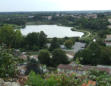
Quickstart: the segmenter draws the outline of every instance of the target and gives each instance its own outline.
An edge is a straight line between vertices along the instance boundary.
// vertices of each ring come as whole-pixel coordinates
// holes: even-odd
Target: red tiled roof
[[[56,68],[63,69],[73,70],[73,67],[71,65],[67,65],[61,64]]]
[[[111,69],[110,68],[106,68],[93,66],[84,65],[80,66],[73,66],[69,64],[69,65],[60,64],[57,68],[67,70],[79,70],[86,71],[90,70],[95,69],[95,70],[104,71],[108,73],[110,73],[111,71]]]

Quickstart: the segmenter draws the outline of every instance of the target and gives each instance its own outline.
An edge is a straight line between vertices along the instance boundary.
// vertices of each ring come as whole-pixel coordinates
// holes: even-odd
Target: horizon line
[[[3,12],[1,13],[6,12],[84,12],[91,11],[89,12],[100,11],[111,11],[111,9],[109,10],[65,10],[55,11],[57,10],[53,11],[52,10],[48,11],[44,11],[46,10],[42,11],[0,11],[0,13]]]

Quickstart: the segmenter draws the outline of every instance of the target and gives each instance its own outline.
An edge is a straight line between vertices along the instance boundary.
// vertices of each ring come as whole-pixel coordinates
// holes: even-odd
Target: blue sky
[[[9,11],[9,12],[16,11],[66,11],[81,10],[111,10],[111,0],[0,0],[0,12],[4,12]]]

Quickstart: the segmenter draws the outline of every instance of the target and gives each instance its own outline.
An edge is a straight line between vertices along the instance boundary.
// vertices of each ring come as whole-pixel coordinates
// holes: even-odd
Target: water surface
[[[85,33],[75,31],[71,31],[71,29],[72,27],[59,26],[55,25],[28,25],[23,29],[21,29],[21,31],[23,35],[27,35],[29,33],[33,32],[37,32],[44,31],[44,32],[47,36],[49,38],[57,37],[58,38],[71,37],[80,37]]]

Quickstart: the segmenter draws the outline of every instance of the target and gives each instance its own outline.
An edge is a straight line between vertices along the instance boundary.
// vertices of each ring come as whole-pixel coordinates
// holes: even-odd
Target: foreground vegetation
[[[107,73],[103,72],[96,71],[92,70],[94,71],[90,71],[86,74],[81,76],[76,75],[76,73],[68,74],[63,74],[65,73],[59,74],[55,73],[51,74],[47,74],[40,76],[42,75],[36,75],[33,71],[29,74],[29,78],[27,82],[25,83],[28,84],[30,86],[86,86],[88,85],[93,86],[97,85],[95,86],[110,86],[111,84],[111,78]],[[94,83],[91,83],[92,82]]]

